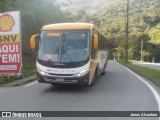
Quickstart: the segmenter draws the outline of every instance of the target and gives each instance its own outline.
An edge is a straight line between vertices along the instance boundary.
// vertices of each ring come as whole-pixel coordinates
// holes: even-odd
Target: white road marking
[[[147,80],[145,80],[137,74],[129,69],[130,68],[127,68],[124,66],[115,61],[117,64],[124,68],[135,76],[140,80],[150,89],[154,96],[157,102],[158,106],[158,111],[160,111],[160,96],[157,91],[156,91],[154,87],[153,87],[147,82],[145,81]],[[158,119],[160,120],[160,118]]]
[[[38,81],[34,82],[33,82],[29,84],[25,85],[25,87],[28,87],[38,83]]]

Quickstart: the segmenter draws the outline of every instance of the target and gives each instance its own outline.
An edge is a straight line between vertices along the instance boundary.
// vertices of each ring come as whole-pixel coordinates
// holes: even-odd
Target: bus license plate
[[[64,82],[64,78],[56,78],[56,81],[59,82]]]

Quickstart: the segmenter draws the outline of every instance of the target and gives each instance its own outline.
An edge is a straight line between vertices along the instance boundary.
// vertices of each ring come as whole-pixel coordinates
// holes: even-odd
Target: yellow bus
[[[108,63],[108,42],[105,36],[98,29],[95,25],[87,23],[60,23],[58,24],[53,24],[47,25],[42,27],[41,32],[40,34],[33,35],[30,40],[30,45],[32,49],[37,48],[37,59],[36,63],[37,71],[37,78],[40,83],[50,83],[53,85],[75,84],[79,84],[87,86],[89,86],[93,85],[95,81],[101,74],[105,73],[105,70]]]

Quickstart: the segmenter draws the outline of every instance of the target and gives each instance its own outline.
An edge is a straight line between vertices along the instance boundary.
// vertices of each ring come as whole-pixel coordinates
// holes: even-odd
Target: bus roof
[[[90,29],[91,30],[93,28],[97,29],[98,28],[94,25],[89,23],[61,23],[57,24],[54,24],[46,25],[42,27],[42,30],[75,30],[78,29],[76,30],[81,29]]]
[[[94,29],[100,33],[104,36],[106,36],[102,33],[101,33],[97,27],[98,26],[93,25],[95,24],[87,23],[59,23],[55,24],[51,24],[43,26],[41,30],[78,30],[87,29],[91,30]]]

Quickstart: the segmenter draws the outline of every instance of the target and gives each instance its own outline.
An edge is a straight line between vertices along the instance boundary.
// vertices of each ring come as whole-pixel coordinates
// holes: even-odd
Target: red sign
[[[20,75],[21,73],[21,64],[22,59],[21,50],[20,30],[20,24],[19,11],[14,11],[16,12],[12,12],[0,14],[0,76],[11,76]]]

